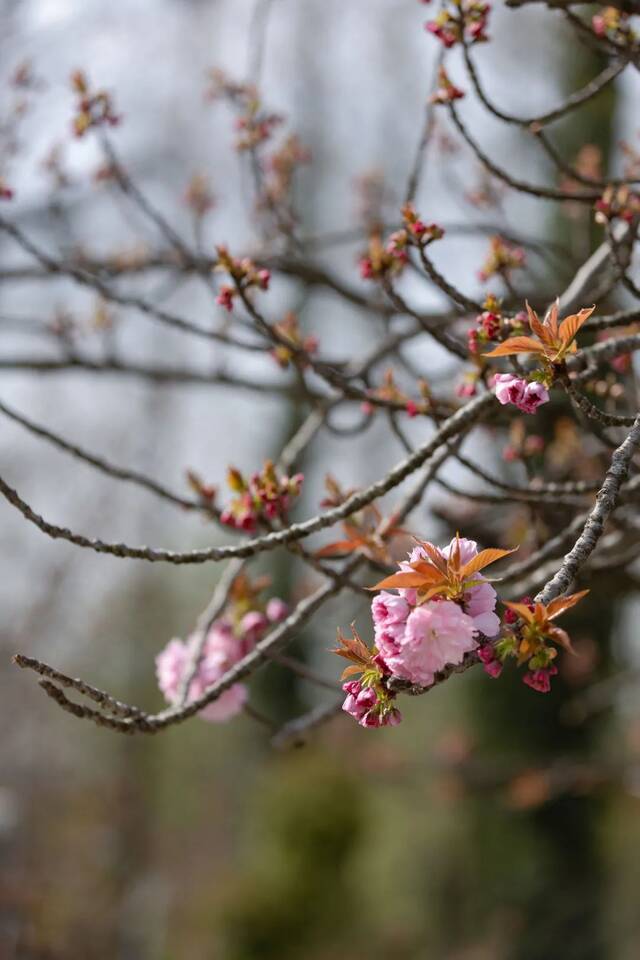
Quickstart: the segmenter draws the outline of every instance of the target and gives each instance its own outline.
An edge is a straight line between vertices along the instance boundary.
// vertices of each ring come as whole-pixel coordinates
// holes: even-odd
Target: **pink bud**
[[[266,607],[266,615],[270,622],[275,623],[282,621],[287,617],[289,611],[289,607],[282,599],[274,597],[269,600]]]
[[[497,679],[501,675],[503,668],[503,664],[497,659],[485,664],[483,668],[485,672],[492,678]]]
[[[240,628],[243,634],[249,639],[256,642],[264,632],[268,624],[267,617],[262,613],[258,611],[250,611],[245,614],[240,623]]]
[[[268,290],[271,278],[271,272],[267,269],[262,269],[257,272],[258,281],[260,288],[264,290]]]
[[[368,709],[372,708],[377,702],[377,695],[374,689],[370,687],[362,689],[357,698],[357,702],[360,707],[365,707]]]

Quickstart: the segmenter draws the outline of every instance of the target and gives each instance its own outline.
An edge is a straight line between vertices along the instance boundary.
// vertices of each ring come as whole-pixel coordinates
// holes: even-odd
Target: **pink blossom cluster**
[[[247,532],[256,532],[260,520],[269,521],[286,516],[293,500],[300,494],[305,475],[299,473],[289,477],[288,475],[278,476],[271,461],[267,461],[260,473],[256,473],[247,479],[235,468],[230,468],[228,472],[228,485],[237,494],[220,514],[220,522],[228,526]]]
[[[86,75],[81,70],[75,70],[71,76],[71,85],[78,98],[76,115],[73,120],[73,130],[76,137],[81,138],[89,129],[103,125],[115,126],[120,123],[121,117],[115,113],[112,100],[110,94],[102,90],[91,92]]]
[[[343,704],[342,709],[356,719],[361,726],[370,728],[386,726],[397,726],[402,720],[402,713],[391,704],[395,695],[389,693],[384,686],[375,683],[368,685],[361,680],[353,680],[344,683],[342,689],[347,695]],[[389,673],[384,669],[381,676]]]
[[[449,665],[459,664],[466,653],[477,648],[477,636],[493,637],[499,632],[500,622],[494,611],[497,597],[494,588],[480,575],[475,575],[475,583],[456,601],[437,597],[419,604],[416,589],[402,589],[396,594],[384,591],[374,598],[372,605],[376,647],[390,674],[426,687],[433,683],[435,675]],[[478,553],[475,541],[461,538],[459,542],[461,563],[466,563]],[[410,554],[410,563],[427,558],[424,549],[418,545]],[[455,546],[454,539],[441,553],[446,558]],[[410,569],[407,564],[401,564],[401,569]]]
[[[400,275],[408,261],[408,254],[406,248],[406,235],[404,231],[396,231],[389,238],[385,246],[378,237],[373,237],[369,245],[369,252],[359,258],[359,269],[361,278],[365,280],[377,280],[385,276]]]
[[[492,309],[485,309],[481,314],[476,317],[476,321],[477,327],[469,330],[467,335],[469,351],[474,355],[480,353],[480,347],[490,342],[498,339],[502,329],[502,319],[498,304],[494,297],[490,297],[486,301],[491,304]]]
[[[483,283],[497,274],[507,278],[512,270],[521,268],[525,265],[526,257],[523,248],[513,245],[499,236],[493,236],[490,240],[490,251],[482,268],[478,273],[478,277]]]
[[[235,664],[251,651],[270,625],[281,621],[287,616],[288,607],[280,598],[272,598],[267,604],[265,610],[249,610],[236,623],[232,617],[224,616],[214,622],[207,634],[198,667],[189,687],[187,702],[191,702],[199,698]],[[185,642],[174,637],[156,658],[156,673],[159,687],[169,704],[173,706],[178,704],[185,672],[189,670],[198,640],[197,634],[192,634]],[[247,691],[244,684],[236,683],[200,711],[200,717],[211,722],[225,722],[240,712],[247,699]]]
[[[602,196],[595,203],[595,220],[600,224],[604,225],[618,218],[630,224],[640,213],[640,194],[631,190],[626,184],[618,187],[610,186],[606,188]]]
[[[455,0],[450,4],[453,10],[449,11],[445,5],[435,18],[425,24],[425,29],[437,37],[446,48],[450,48],[463,40],[463,33],[469,43],[488,41],[486,32],[490,8],[490,4],[476,0]]]
[[[538,407],[549,400],[549,394],[547,388],[541,383],[536,381],[528,382],[511,374],[496,374],[493,382],[496,397],[502,405],[513,404],[524,413],[531,414],[535,413]]]
[[[628,13],[608,5],[592,17],[592,28],[596,36],[606,39],[619,46],[623,46],[635,43],[638,37],[631,25]]]
[[[440,67],[438,74],[438,84],[436,90],[429,98],[429,102],[435,104],[446,104],[458,99],[464,98],[465,94],[463,90],[454,85],[444,67]]]
[[[253,261],[248,258],[237,259],[231,256],[227,248],[223,245],[218,245],[217,250],[218,259],[215,269],[229,274],[235,282],[235,287],[224,283],[220,288],[215,302],[230,312],[233,307],[234,300],[239,294],[240,290],[245,291],[256,289],[264,291],[269,289],[271,274],[267,268],[257,268]]]

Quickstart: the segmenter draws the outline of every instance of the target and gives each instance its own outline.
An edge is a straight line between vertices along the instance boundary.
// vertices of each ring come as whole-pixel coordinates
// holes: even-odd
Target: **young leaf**
[[[486,549],[481,551],[460,569],[460,576],[464,579],[481,570],[487,566],[515,552],[518,548],[511,549]]]
[[[368,589],[372,591],[393,588],[419,588],[425,584],[425,579],[424,575],[419,573],[401,572],[388,577]]]
[[[559,336],[565,344],[569,344],[582,326],[595,310],[595,304],[594,306],[580,310],[578,314],[570,315],[561,322],[559,329]]]
[[[418,544],[427,554],[429,558],[436,568],[444,575],[447,573],[447,562],[437,547],[430,543],[425,541],[415,540]]]
[[[568,596],[556,598],[549,603],[546,609],[548,619],[554,619],[575,605],[585,596],[589,593],[588,589]]]
[[[437,583],[441,581],[446,574],[447,573],[436,569],[433,565],[426,561],[420,561],[411,564],[412,569],[423,577],[425,581],[432,583]]]
[[[353,676],[362,672],[361,666],[354,664],[349,665],[342,672],[340,678],[343,681],[347,679],[348,677]]]
[[[576,652],[566,631],[556,626],[551,626],[547,631],[547,636],[564,649],[576,656]]]
[[[526,301],[526,306],[528,314],[529,324],[531,329],[540,340],[545,343],[548,343],[550,338],[550,332],[539,319],[537,314]]]
[[[551,335],[551,339],[556,340],[559,332],[558,323],[558,300],[556,299],[549,311],[546,325]]]
[[[522,353],[544,353],[544,347],[542,343],[528,336],[517,336],[506,340],[491,351],[483,354],[483,356],[493,357],[506,356]]]
[[[322,558],[352,552],[366,542],[362,537],[358,540],[352,539],[338,541],[328,544],[314,553],[316,558]]]
[[[528,623],[532,623],[534,619],[534,613],[529,608],[527,604],[509,602],[505,601],[504,606],[518,614],[523,619]]]

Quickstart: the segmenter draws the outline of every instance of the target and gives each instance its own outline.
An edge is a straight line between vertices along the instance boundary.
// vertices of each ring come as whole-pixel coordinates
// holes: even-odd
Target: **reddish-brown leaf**
[[[568,634],[562,629],[556,626],[551,626],[546,633],[547,637],[552,640],[564,649],[575,655],[575,651],[572,645]]]
[[[507,356],[522,353],[544,353],[544,345],[540,342],[528,336],[517,336],[508,339],[489,352],[483,354],[483,356],[492,357]]]
[[[553,337],[550,329],[545,324],[541,322],[536,312],[532,310],[527,301],[526,305],[528,313],[529,322],[531,329],[540,340],[547,346],[551,345],[553,341]]]
[[[315,552],[315,558],[329,557],[346,553],[352,552],[365,544],[366,540],[361,537],[358,539],[350,539],[335,542],[327,545]]]
[[[437,569],[427,561],[418,561],[409,565],[422,576],[424,580],[433,583],[437,583],[441,581],[446,574],[446,569],[444,572]]]
[[[558,324],[558,302],[557,299],[550,308],[546,325],[551,335],[554,340],[558,338],[559,331]]]
[[[461,577],[466,578],[479,571],[491,564],[515,552],[518,548],[510,549],[500,549],[496,548],[486,549],[481,551],[460,569],[460,573]]]
[[[534,613],[529,609],[528,605],[520,603],[506,602],[505,600],[504,604],[507,608],[513,611],[528,623],[534,622]]]
[[[377,590],[393,588],[418,588],[425,585],[425,578],[423,574],[406,572],[401,572],[388,577],[368,589],[373,591]]]
[[[559,329],[559,335],[564,344],[569,344],[582,326],[595,310],[595,304],[594,306],[580,310],[578,314],[570,315],[561,322]]]
[[[351,664],[342,671],[340,678],[342,681],[346,680],[349,676],[353,676],[362,672],[361,667],[355,664]]]
[[[447,562],[439,550],[432,544],[426,541],[417,540],[418,545],[423,549],[431,561],[443,575],[447,573]]]
[[[585,596],[589,593],[589,590],[584,590],[577,593],[567,596],[557,598],[551,601],[547,606],[546,610],[548,619],[554,619],[575,605]]]

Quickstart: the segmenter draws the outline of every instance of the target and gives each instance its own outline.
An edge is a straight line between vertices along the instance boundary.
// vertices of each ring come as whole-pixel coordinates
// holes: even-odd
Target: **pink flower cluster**
[[[465,94],[462,90],[454,85],[450,79],[444,67],[440,67],[438,74],[438,85],[435,92],[429,97],[429,102],[433,104],[446,104],[458,99],[464,98]]]
[[[367,685],[361,680],[353,680],[343,684],[342,690],[348,694],[341,708],[355,718],[361,726],[366,727],[397,726],[402,720],[402,714],[398,709],[390,705],[393,696],[386,691],[382,697],[374,685]]]
[[[478,633],[491,638],[499,632],[500,622],[494,611],[497,597],[494,588],[479,575],[473,579],[481,581],[470,588],[459,601],[436,598],[419,604],[415,589],[401,589],[398,594],[382,592],[375,597],[372,604],[376,646],[384,663],[391,674],[425,687],[433,683],[435,675],[448,665],[460,663],[467,652],[476,649]],[[460,538],[461,563],[466,563],[479,552],[474,541]],[[416,547],[410,555],[410,562],[427,559],[423,547]],[[446,558],[455,545],[455,540],[439,552]],[[407,564],[401,564],[401,569],[410,569]]]
[[[531,414],[535,413],[538,407],[549,400],[549,394],[547,389],[543,384],[536,381],[528,382],[511,374],[497,374],[493,381],[496,397],[502,405],[513,404],[524,413]]]
[[[230,312],[232,310],[234,301],[241,291],[245,292],[254,289],[265,291],[269,289],[271,274],[267,268],[257,268],[253,261],[248,258],[237,259],[231,256],[227,248],[223,244],[216,247],[218,258],[215,270],[228,273],[235,282],[235,287],[228,284],[222,284],[216,297],[216,303]]]
[[[300,493],[305,476],[300,473],[290,476],[278,476],[272,461],[267,461],[260,473],[256,473],[247,479],[235,468],[229,468],[227,482],[236,495],[222,511],[220,515],[220,522],[228,526],[247,532],[255,532],[260,521],[271,521],[286,515],[293,501]]]
[[[522,268],[525,264],[526,257],[523,248],[513,245],[499,236],[493,236],[490,240],[490,251],[482,268],[478,273],[478,277],[483,284],[496,274],[507,278],[512,270]]]
[[[280,598],[273,598],[267,603],[265,611],[250,610],[236,623],[229,617],[223,617],[215,621],[208,631],[196,673],[189,687],[187,703],[197,699],[252,649],[270,625],[283,620],[288,614],[287,605]],[[199,637],[193,633],[186,641],[173,638],[156,658],[156,673],[159,687],[169,704],[174,705],[178,703],[185,673],[190,668],[191,660]],[[236,683],[200,711],[200,717],[211,722],[225,722],[240,712],[247,698],[247,691],[244,684]]]
[[[455,0],[449,5],[453,8],[449,11],[445,5],[435,18],[425,24],[425,29],[437,37],[446,48],[450,48],[461,41],[464,33],[465,39],[470,43],[488,41],[486,32],[489,12],[491,8],[489,3],[479,2],[479,0]]]

